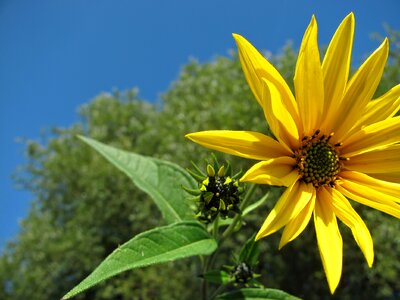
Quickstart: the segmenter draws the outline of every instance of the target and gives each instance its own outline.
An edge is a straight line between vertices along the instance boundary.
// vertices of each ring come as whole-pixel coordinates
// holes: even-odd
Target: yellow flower
[[[295,96],[277,70],[242,36],[234,34],[239,51],[239,56],[246,79],[255,97],[263,109],[267,121],[276,139],[257,132],[220,130],[206,131],[188,134],[187,138],[205,147],[230,154],[261,161],[248,170],[240,181],[283,186],[288,187],[267,217],[256,238],[260,239],[284,228],[280,243],[280,248],[297,237],[305,228],[313,215],[317,240],[323,265],[331,292],[334,292],[340,280],[342,269],[343,245],[337,222],[337,218],[350,228],[357,243],[371,268],[374,258],[373,241],[366,225],[351,205],[347,198],[400,218],[400,121],[400,117],[394,117],[400,106],[400,84],[378,98],[371,101],[379,82],[388,56],[388,42],[387,38],[348,81],[354,30],[354,16],[352,12],[342,21],[331,41],[321,65],[317,39],[317,22],[313,16],[301,43],[294,76]]]

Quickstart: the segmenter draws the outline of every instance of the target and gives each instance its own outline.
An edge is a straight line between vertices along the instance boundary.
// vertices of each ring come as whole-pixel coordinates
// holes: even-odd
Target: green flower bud
[[[215,157],[213,157],[214,162],[214,166],[208,163],[206,167],[206,175],[196,166],[194,164],[195,171],[188,171],[199,184],[197,192],[191,189],[184,189],[192,195],[199,195],[197,198],[196,217],[201,221],[205,223],[211,223],[220,215],[222,218],[233,217],[235,213],[240,213],[239,205],[240,203],[240,194],[242,193],[242,189],[239,185],[236,175],[234,176],[230,175],[231,170],[230,165],[226,170],[224,165],[219,166],[219,165]],[[216,174],[215,170],[219,170]]]

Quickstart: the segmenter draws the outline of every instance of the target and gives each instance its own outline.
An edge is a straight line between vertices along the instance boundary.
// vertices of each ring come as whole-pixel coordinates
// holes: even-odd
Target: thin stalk
[[[218,231],[219,220],[219,216],[217,216],[213,223],[212,234],[215,240],[218,240],[218,235],[219,229]],[[203,274],[204,274],[208,271],[211,264],[212,258],[212,256],[208,256],[203,262]],[[208,284],[206,280],[204,279],[203,278],[202,291],[202,299],[205,300],[207,299],[208,288]]]
[[[210,300],[214,299],[215,297],[227,288],[227,284],[223,284],[219,286],[212,294],[209,299]]]
[[[217,216],[213,223],[213,236],[216,241],[218,238],[219,229],[218,231],[219,222],[219,216]]]
[[[208,289],[207,282],[204,278],[203,280],[202,289],[202,298],[203,300],[207,300],[207,291]]]
[[[208,289],[207,282],[204,277],[202,280],[202,285],[201,290],[202,300],[207,300]],[[207,270],[209,263],[209,256],[206,257],[202,256],[201,257],[201,268],[202,274],[204,274],[208,271]]]

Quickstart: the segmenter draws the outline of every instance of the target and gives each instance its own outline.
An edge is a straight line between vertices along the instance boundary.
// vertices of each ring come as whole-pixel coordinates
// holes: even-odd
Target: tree
[[[80,110],[81,121],[68,128],[55,128],[43,142],[27,141],[27,161],[24,172],[18,174],[18,182],[33,193],[36,198],[17,238],[7,246],[0,260],[0,299],[58,299],[93,270],[106,255],[135,234],[160,224],[159,212],[147,197],[135,188],[127,178],[75,137],[81,133],[119,148],[172,161],[188,168],[191,160],[200,165],[210,152],[184,139],[185,133],[208,129],[242,129],[269,132],[262,112],[245,82],[237,56],[234,52],[229,58],[219,57],[208,63],[189,62],[183,69],[179,77],[162,97],[162,102],[154,104],[141,100],[135,90],[100,95]],[[366,220],[375,240],[376,260],[373,270],[368,269],[359,250],[351,238],[349,230],[344,229],[345,246],[344,271],[341,283],[333,299],[364,299],[374,294],[378,300],[397,296],[400,290],[400,284],[397,280],[400,274],[400,241],[396,235],[400,228],[398,221],[363,207],[356,207]],[[281,251],[276,250],[280,239],[277,234],[262,240],[261,268],[257,271],[263,274],[262,280],[267,286],[280,288],[306,299],[328,299],[329,292],[324,279],[312,225],[301,236]],[[76,299],[132,299],[134,294],[135,299],[195,299],[200,282],[185,274],[198,272],[194,263],[184,261],[126,273],[80,295]],[[230,257],[259,226],[276,201],[276,196],[261,207],[226,246],[218,258],[222,265],[230,262]],[[296,55],[289,44],[281,54],[270,58],[288,82],[292,82]],[[398,82],[399,72],[395,58],[388,67],[381,85],[386,89]],[[252,162],[238,158],[219,155],[220,160],[229,159],[235,169],[247,169]],[[270,187],[259,187],[258,194],[262,195]],[[277,196],[280,188],[272,188]]]

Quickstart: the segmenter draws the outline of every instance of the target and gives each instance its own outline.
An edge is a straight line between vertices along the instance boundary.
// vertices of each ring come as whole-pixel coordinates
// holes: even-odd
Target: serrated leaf
[[[156,228],[142,233],[136,236],[126,243],[116,249],[85,279],[64,296],[63,299],[68,299],[81,292],[97,284],[106,279],[128,270],[171,261],[197,255],[207,255],[213,252],[217,247],[216,241],[210,237],[208,233],[200,223],[196,222],[182,222]]]
[[[230,276],[227,272],[220,270],[212,270],[200,276],[206,280],[206,281],[217,284],[226,284],[232,281]]]
[[[215,300],[302,300],[299,298],[291,295],[283,291],[275,289],[271,289],[249,288],[245,288],[231,292],[228,292],[220,295],[215,298]]]
[[[194,215],[186,200],[188,194],[180,187],[183,186],[194,189],[197,188],[197,183],[186,171],[173,163],[129,152],[112,147],[87,137],[80,136],[78,137],[96,150],[110,162],[130,177],[136,186],[150,196],[158,207],[167,223],[179,222],[185,220],[194,220]]]

